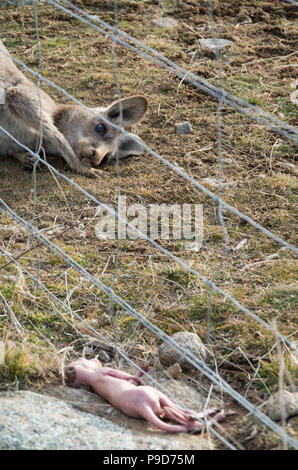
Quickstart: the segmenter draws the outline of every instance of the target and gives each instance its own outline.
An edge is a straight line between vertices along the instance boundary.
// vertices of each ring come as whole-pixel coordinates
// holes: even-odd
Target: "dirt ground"
[[[0,163],[1,196],[18,215],[30,221],[35,211],[35,224],[43,233],[92,274],[96,276],[157,326],[170,335],[180,330],[195,331],[211,351],[209,367],[217,365],[220,375],[255,405],[263,405],[282,380],[291,390],[297,373],[289,349],[278,341],[272,333],[237,309],[230,301],[212,293],[201,280],[186,271],[144,240],[101,241],[95,236],[96,205],[63,179],[59,179],[44,168],[38,171],[36,198],[34,203],[32,174],[24,172],[17,160],[1,158]],[[119,27],[180,65],[228,91],[293,126],[297,125],[297,107],[290,98],[297,75],[297,8],[280,0],[264,1],[214,1],[213,25],[204,2],[171,0],[132,1],[120,0],[118,4]],[[296,261],[293,253],[231,213],[223,209],[224,220],[229,237],[228,247],[225,251],[225,239],[213,200],[148,153],[120,161],[120,191],[129,204],[199,204],[203,205],[204,239],[202,248],[197,252],[187,251],[184,240],[156,240],[163,246],[229,293],[265,321],[277,327],[280,333],[294,340],[296,325],[295,308],[297,304]],[[117,73],[123,97],[141,93],[147,96],[150,107],[144,119],[133,129],[150,147],[215,193],[214,181],[220,177],[217,134],[217,101],[128,49],[116,46]],[[223,199],[283,239],[295,245],[295,209],[297,182],[296,149],[292,142],[223,104],[221,116],[223,167]],[[2,369],[2,388],[17,386],[40,388],[45,383],[59,382],[62,362],[82,353],[83,346],[95,337],[82,323],[69,315],[4,256],[0,256],[1,293],[24,329],[19,333],[4,307],[0,323],[0,330],[8,349],[15,344],[10,367]],[[6,215],[1,215],[0,242],[19,262],[104,336],[112,340],[116,336],[118,345],[132,360],[154,367],[159,339],[56,255],[41,245],[33,249],[31,237]],[[43,76],[50,79],[87,105],[106,105],[115,99],[117,92],[113,68],[111,40],[51,6],[42,3],[38,9]],[[38,53],[32,7],[0,9],[1,38],[11,53],[37,71]],[[258,423],[229,398],[225,397],[225,403],[236,408],[240,415],[226,425],[227,433],[248,449],[272,449],[280,445],[277,437]],[[97,181],[73,173],[63,162],[55,159],[53,165],[103,203],[117,205],[117,169],[111,164],[102,166],[106,175]],[[113,0],[93,1],[74,1],[77,6],[114,25]],[[224,49],[222,60],[222,78],[216,57],[202,49],[198,40],[215,37],[231,40],[231,45]],[[183,374],[183,380],[195,388],[203,384],[207,391],[210,384],[195,371]],[[152,19],[162,16],[177,19],[178,27],[166,30],[152,24]],[[189,120],[194,132],[186,135],[175,135],[175,124]],[[62,102],[68,102],[67,98],[43,83],[42,88]],[[287,372],[281,376],[281,363],[285,363]],[[294,433],[289,422],[289,433]]]

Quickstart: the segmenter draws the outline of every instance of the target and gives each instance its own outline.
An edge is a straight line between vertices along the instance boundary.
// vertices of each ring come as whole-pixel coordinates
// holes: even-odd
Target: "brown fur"
[[[139,418],[143,418],[160,429],[170,432],[189,432],[194,433],[201,432],[204,426],[200,421],[209,416],[214,416],[208,423],[218,422],[235,413],[230,411],[226,412],[215,409],[208,409],[204,412],[196,413],[195,411],[187,410],[178,406],[164,394],[153,387],[144,385],[140,378],[140,374],[133,376],[123,371],[113,369],[106,367],[102,367],[101,363],[96,359],[87,360],[83,357],[68,365],[65,371],[65,375],[72,386],[77,387],[81,384],[86,384],[91,386],[95,392],[121,411],[129,417]],[[164,422],[161,418],[165,418],[179,424],[172,424]]]

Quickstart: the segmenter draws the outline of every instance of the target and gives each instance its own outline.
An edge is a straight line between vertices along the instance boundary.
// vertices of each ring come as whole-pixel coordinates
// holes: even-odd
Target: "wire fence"
[[[219,374],[216,369],[215,373],[204,361],[200,360],[193,354],[183,348],[150,320],[114,291],[97,277],[93,275],[41,232],[35,225],[36,213],[36,167],[38,163],[46,167],[56,176],[71,185],[97,206],[101,207],[145,240],[188,272],[196,276],[211,289],[211,292],[219,294],[236,306],[243,314],[247,315],[268,330],[283,344],[297,351],[296,343],[276,330],[276,326],[268,323],[239,302],[236,298],[216,285],[216,276],[211,280],[176,256],[140,230],[120,215],[119,208],[115,211],[95,197],[74,181],[63,174],[39,155],[43,140],[43,123],[41,118],[39,146],[36,151],[32,150],[1,126],[0,131],[34,157],[33,180],[34,205],[32,219],[28,221],[21,217],[0,197],[1,212],[25,229],[30,235],[33,249],[41,244],[60,258],[94,286],[109,297],[109,311],[112,317],[110,307],[112,301],[137,320],[160,340],[176,348],[192,366],[203,374],[214,385],[231,397],[270,429],[279,435],[283,442],[298,449],[298,441],[290,435],[226,382]],[[252,105],[226,92],[221,81],[221,87],[217,87],[195,74],[185,70],[153,49],[120,30],[118,25],[117,0],[114,1],[115,27],[110,25],[99,18],[91,15],[66,0],[59,1],[45,0],[48,4],[96,30],[112,41],[112,53],[114,77],[119,99],[121,95],[117,70],[117,60],[116,45],[125,47],[153,63],[178,76],[182,81],[190,84],[218,100],[217,117],[217,139],[220,170],[220,187],[218,193],[214,194],[202,184],[153,150],[147,144],[140,143],[151,155],[212,199],[218,205],[218,217],[225,236],[225,248],[227,248],[229,240],[222,213],[223,208],[244,220],[279,244],[298,254],[298,249],[222,199],[222,173],[223,165],[221,147],[221,110],[224,103],[294,143],[298,143],[298,132],[295,128],[276,118],[258,107]],[[35,77],[38,90],[40,90],[40,83],[44,82],[62,93],[73,102],[83,107],[106,123],[115,128],[123,135],[129,135],[121,126],[114,124],[101,115],[92,111],[63,88],[41,75],[41,53],[37,12],[38,2],[31,0],[34,11],[36,33],[39,55],[38,73],[21,61],[9,56],[18,65]],[[84,323],[96,336],[109,342],[65,302],[58,298],[39,278],[40,266],[38,254],[35,250],[39,268],[37,276],[33,275],[7,250],[0,247],[0,251],[64,309]],[[212,426],[210,431],[228,447],[233,449],[237,447],[224,437]],[[114,347],[119,355],[136,368],[140,370],[136,363],[122,352],[115,337]],[[117,187],[118,202],[121,194],[121,183],[119,161],[119,155],[116,155]],[[212,2],[208,0],[209,20],[213,23]],[[144,374],[159,387],[164,388],[149,374]],[[218,52],[217,58],[220,74],[221,72],[221,58]],[[120,268],[117,260],[114,277],[114,281]],[[42,116],[42,101],[39,94],[40,108],[40,116]],[[117,258],[119,255],[119,240],[117,241]],[[7,54],[0,48],[0,53]]]

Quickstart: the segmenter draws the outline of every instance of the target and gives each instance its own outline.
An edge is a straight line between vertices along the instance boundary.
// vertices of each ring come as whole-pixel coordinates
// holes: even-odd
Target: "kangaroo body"
[[[128,136],[122,135],[112,126],[94,115],[99,114],[110,122],[118,125],[129,126],[141,119],[147,108],[147,100],[141,96],[135,96],[118,101],[105,108],[92,108],[86,109],[78,105],[71,105],[59,104],[44,91],[37,88],[36,84],[25,76],[16,66],[2,42],[0,40],[0,125],[17,140],[33,152],[38,151],[40,136],[40,126],[42,122],[42,146],[46,154],[62,157],[73,170],[80,174],[96,178],[101,172],[96,168],[104,158],[113,159],[118,151],[119,158],[145,153],[139,139],[132,134]],[[26,149],[15,142],[0,129],[0,155],[18,158],[24,165],[31,164],[34,159]],[[136,143],[133,137],[138,139]]]

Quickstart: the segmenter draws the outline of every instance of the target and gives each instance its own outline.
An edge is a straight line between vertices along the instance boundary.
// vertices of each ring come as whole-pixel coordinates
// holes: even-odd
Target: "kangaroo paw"
[[[29,153],[26,153],[23,158],[23,165],[24,171],[28,172],[32,172],[37,158]],[[38,162],[35,168],[40,169],[40,165]]]

